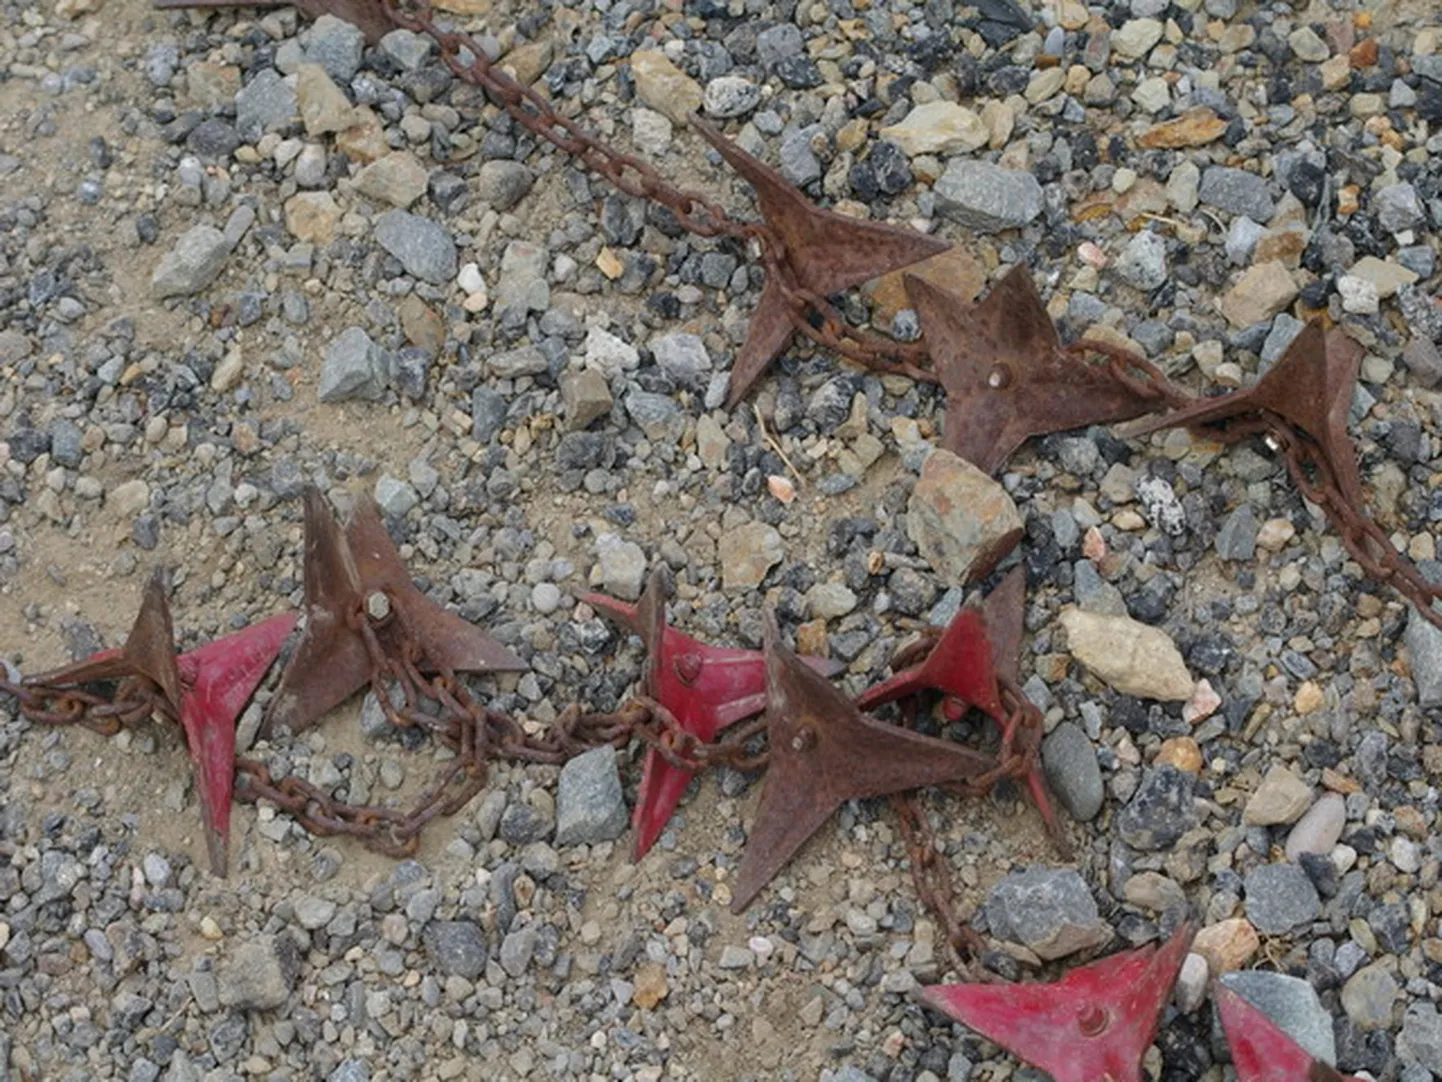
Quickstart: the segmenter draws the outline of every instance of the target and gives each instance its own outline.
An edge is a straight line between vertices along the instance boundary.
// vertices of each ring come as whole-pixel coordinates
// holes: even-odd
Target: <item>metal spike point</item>
[[[1003,702],[1001,681],[1015,685],[1024,616],[1025,574],[1020,567],[1014,568],[980,604],[974,601],[962,608],[921,663],[901,671],[862,693],[855,701],[860,711],[870,711],[883,704],[926,690],[944,694],[947,715],[958,719],[970,706],[980,710],[1001,725],[1003,747],[1015,740],[1015,720]],[[1028,790],[1054,843],[1064,855],[1072,849],[1053,807],[1048,787],[1033,747],[1026,781]]]
[[[722,730],[759,713],[765,708],[766,662],[763,652],[706,645],[668,626],[665,613],[666,582],[659,567],[652,572],[641,598],[633,605],[598,594],[583,594],[579,599],[642,638],[647,654],[640,690],[668,710],[684,730],[706,744],[714,742]],[[694,774],[670,762],[653,747],[647,753],[632,819],[634,833],[633,860],[640,860],[659,838]],[[841,664],[827,659],[807,658],[805,663],[828,678],[841,670]]]
[[[801,286],[823,297],[849,289],[876,277],[923,260],[950,247],[947,242],[906,228],[850,218],[816,206],[780,173],[726,139],[716,128],[693,114],[691,124],[753,188],[763,217],[784,245],[791,271]],[[754,383],[791,340],[794,330],[783,292],[777,283],[768,280],[733,368],[728,409],[744,399]]]
[[[308,485],[304,493],[306,626],[299,645],[286,668],[262,728],[266,734],[281,725],[296,733],[314,724],[324,714],[369,684],[372,665],[363,636],[352,621],[367,620],[384,649],[399,625],[419,649],[416,665],[423,672],[525,670],[525,663],[478,628],[435,604],[416,588],[382,522],[378,508],[369,497],[358,497],[349,526],[343,531],[318,488]]]
[[[948,396],[942,445],[993,475],[1029,437],[1137,417],[1156,408],[1156,402],[1140,396],[1111,377],[1104,368],[1065,353],[1026,266],[1019,263],[976,306],[916,275],[905,275],[905,286],[919,317],[933,362]]]
[[[236,722],[263,677],[274,662],[298,619],[294,613],[283,613],[183,654],[176,663],[184,689],[179,711],[195,773],[196,786],[204,820],[207,848],[213,874],[223,879],[227,874],[230,812],[234,787]]]
[[[1193,928],[1183,925],[1162,948],[1152,946],[1116,954],[1071,970],[1057,982],[1025,984],[960,984],[931,986],[920,993],[921,1001],[1007,1049],[1020,1060],[1048,1073],[1057,1082],[1142,1082],[1141,1059],[1157,1033],[1162,1012],[1192,940]]]
[[[181,692],[181,680],[175,667],[173,624],[167,599],[169,576],[164,569],[158,568],[152,573],[142,596],[142,604],[123,647],[101,651],[90,657],[25,679],[24,683],[32,685],[64,686],[98,681],[142,677],[160,691],[163,703],[173,717],[178,714]]]
[[[1343,501],[1365,519],[1367,503],[1357,463],[1357,453],[1347,430],[1363,349],[1340,329],[1326,332],[1320,320],[1314,319],[1301,330],[1275,364],[1252,387],[1201,400],[1164,415],[1123,426],[1118,433],[1129,438],[1171,427],[1186,426],[1225,436],[1230,422],[1280,420],[1303,435],[1330,474]],[[1383,565],[1398,578],[1392,582],[1416,607],[1421,615],[1442,628],[1442,614],[1430,602],[1442,597],[1442,587],[1427,580],[1420,571],[1392,546],[1385,533],[1368,519],[1368,531],[1358,539],[1336,522],[1344,542]]]
[[[1238,1082],[1360,1082],[1354,1078],[1342,1075],[1337,1069],[1315,1058],[1261,1011],[1236,992],[1220,983],[1213,983],[1213,993],[1231,1054]]]
[[[782,643],[773,617],[768,611],[765,627],[765,650],[767,666],[766,713],[769,745],[768,762],[760,801],[741,862],[731,910],[740,913],[846,800],[890,794],[988,774],[996,765],[993,758],[951,742],[930,737],[868,718],[836,687],[804,663]]]

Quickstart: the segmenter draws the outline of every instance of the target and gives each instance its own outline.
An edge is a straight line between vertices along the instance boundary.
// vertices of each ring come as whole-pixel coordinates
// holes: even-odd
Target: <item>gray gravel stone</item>
[[[694,389],[702,389],[710,376],[712,365],[711,359],[702,339],[697,335],[685,333],[671,333],[651,341],[651,349],[659,366],[671,376],[679,385]]]
[[[1104,786],[1094,745],[1076,724],[1063,720],[1045,739],[1042,749],[1042,758],[1048,781],[1064,807],[1077,821],[1088,822],[1099,813],[1104,799]]]
[[[530,169],[520,162],[504,159],[495,159],[484,163],[477,173],[474,184],[477,199],[490,205],[498,211],[505,211],[514,207],[529,192],[534,181],[534,177]]]
[[[1384,187],[1374,192],[1371,197],[1372,207],[1379,223],[1387,232],[1396,233],[1420,226],[1425,220],[1425,211],[1417,191],[1411,183],[1405,182]]]
[[[322,66],[339,85],[346,86],[359,70],[365,45],[364,33],[354,24],[328,14],[322,14],[310,28],[305,53],[307,60]]]
[[[1242,504],[1226,517],[1215,538],[1215,547],[1219,557],[1224,560],[1237,561],[1251,561],[1255,555],[1259,523],[1250,504]]]
[[[561,846],[593,843],[615,839],[625,830],[628,817],[620,781],[615,748],[604,744],[572,759],[562,768],[557,791],[557,820],[556,845]]]
[[[376,222],[374,232],[377,243],[400,262],[407,273],[436,285],[448,284],[456,277],[458,262],[457,247],[448,229],[431,220],[397,208],[383,214]]]
[[[499,953],[499,959],[502,967],[510,977],[520,977],[529,967],[534,956],[537,942],[537,932],[534,926],[526,925],[507,934],[502,942]]]
[[[1300,866],[1288,863],[1260,865],[1252,870],[1244,879],[1247,917],[1262,935],[1283,935],[1298,926],[1316,919],[1321,911],[1320,899],[1311,880]]]
[[[1040,184],[1030,172],[1008,169],[983,161],[957,158],[952,160],[933,188],[939,210],[966,228],[988,233],[1021,227],[1035,219],[1043,210],[1043,194]]]
[[[174,248],[163,256],[151,276],[151,292],[157,298],[193,294],[205,289],[218,277],[225,265],[232,248],[222,232],[208,225],[196,225],[178,239]]]
[[[1427,620],[1413,608],[1410,612],[1404,638],[1410,661],[1411,672],[1420,705],[1425,708],[1442,707],[1442,630]]]
[[[1396,1054],[1405,1063],[1414,1064],[1433,1072],[1434,1076],[1442,1076],[1442,1016],[1431,1002],[1414,1002],[1407,1011],[1395,1045]]]
[[[1166,243],[1161,235],[1150,230],[1142,230],[1134,235],[1114,265],[1116,273],[1128,284],[1140,290],[1147,291],[1155,289],[1167,279]]]
[[[998,938],[1023,944],[1044,959],[1050,960],[1105,943],[1110,937],[1110,930],[1100,918],[1096,904],[1085,882],[1075,869],[1055,869],[1038,867],[1007,875],[993,887],[985,906],[988,925]]]
[[[1341,993],[1341,1002],[1349,1018],[1358,1029],[1365,1031],[1386,1029],[1392,1025],[1393,1007],[1399,993],[1398,985],[1390,972],[1379,963],[1361,968],[1348,979]]]
[[[387,367],[384,352],[361,327],[350,327],[337,336],[328,349],[323,363],[317,391],[318,399],[323,403],[334,403],[356,398],[376,398],[383,392],[386,382]]]
[[[1272,217],[1275,207],[1269,183],[1263,176],[1242,169],[1220,166],[1209,166],[1203,172],[1199,192],[1201,202],[1235,215],[1244,215],[1258,222],[1266,222]]]
[[[238,944],[230,959],[218,967],[218,980],[221,1006],[243,1010],[273,1010],[285,1005],[299,972],[300,958],[294,941],[286,937],[265,936]]]
[[[487,958],[487,943],[482,929],[471,920],[434,921],[427,926],[424,935],[426,945],[439,968],[446,974],[474,980],[484,972]]]
[[[638,544],[623,539],[616,534],[606,533],[597,538],[595,546],[599,570],[599,584],[604,592],[625,600],[633,601],[640,597],[646,569],[646,555]]]
[[[487,385],[480,385],[473,391],[471,400],[472,438],[481,444],[488,444],[498,435],[503,427],[509,408],[507,400],[498,391]]]
[[[1193,776],[1168,765],[1149,771],[1128,804],[1116,818],[1116,829],[1120,839],[1135,848],[1148,851],[1166,849],[1173,845],[1195,824],[1197,817],[1193,798],[1194,782]]]
[[[724,75],[711,80],[706,84],[703,100],[705,110],[711,117],[726,118],[741,116],[753,110],[760,101],[761,88],[750,80],[740,76]]]
[[[1336,1063],[1336,1049],[1331,1015],[1323,1006],[1316,992],[1306,980],[1271,971],[1252,970],[1226,973],[1221,982],[1257,1008],[1312,1055],[1330,1065]]]
[[[282,132],[299,122],[298,100],[293,84],[272,68],[264,68],[235,95],[236,128],[241,137],[251,142],[258,141],[261,136],[269,132]]]

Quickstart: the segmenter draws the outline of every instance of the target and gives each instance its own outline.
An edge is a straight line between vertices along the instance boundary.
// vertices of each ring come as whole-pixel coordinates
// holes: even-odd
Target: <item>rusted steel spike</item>
[[[1307,433],[1323,451],[1346,500],[1362,507],[1362,488],[1347,425],[1363,349],[1340,330],[1327,335],[1319,319],[1305,325],[1281,356],[1254,386],[1212,398],[1198,399],[1187,407],[1125,426],[1122,430],[1128,437],[1147,434],[1167,427],[1225,425],[1229,420],[1267,410]]]
[[[143,677],[158,689],[172,718],[178,716],[182,690],[173,647],[174,640],[172,619],[167,599],[168,575],[164,569],[156,568],[147,584],[140,608],[124,647],[100,652],[87,659],[26,679],[25,683],[58,686],[137,676]]]
[[[1203,399],[1160,417],[1147,419],[1122,427],[1121,434],[1131,437],[1174,426],[1200,427],[1213,426],[1225,435],[1227,423],[1241,418],[1274,416],[1305,435],[1324,461],[1343,501],[1365,519],[1367,503],[1357,464],[1356,451],[1348,433],[1348,422],[1363,349],[1339,328],[1327,333],[1319,320],[1312,320],[1299,332],[1282,356],[1254,386],[1209,399]],[[1356,539],[1338,523],[1344,541],[1370,547],[1370,556],[1404,574],[1405,594],[1428,620],[1442,627],[1442,615],[1426,599],[1442,597],[1442,588],[1430,583],[1379,533]]]
[[[193,767],[212,873],[221,878],[227,873],[229,818],[234,776],[235,730],[238,717],[279,652],[297,617],[284,613],[177,657],[174,651],[173,623],[166,593],[167,575],[158,568],[148,583],[140,611],[124,648],[104,651],[78,663],[35,677],[26,682],[56,686],[102,680],[145,679],[158,691],[157,709],[183,727]]]
[[[972,307],[959,297],[913,274],[904,277],[908,295],[918,314],[933,361],[947,395],[943,445],[988,473],[995,473],[1028,437],[1138,417],[1156,408],[1156,402],[1133,392],[1104,368],[1063,352],[1055,327],[1037,293],[1028,268],[1020,263],[999,281],[982,301]]]
[[[1342,1075],[1336,1068],[1316,1059],[1262,1012],[1236,992],[1219,983],[1213,983],[1213,993],[1231,1054],[1238,1082],[1359,1082],[1354,1078]]]
[[[1142,1082],[1141,1060],[1156,1034],[1163,1009],[1192,940],[1193,930],[1183,925],[1161,949],[1152,946],[1116,954],[1071,970],[1057,982],[1025,984],[960,984],[931,986],[920,993],[921,1001],[1007,1049],[1019,1059],[1048,1073],[1057,1082]]]
[[[387,18],[382,0],[153,0],[153,7],[159,10],[194,8],[209,9],[236,7],[270,8],[284,6],[293,6],[313,20],[324,14],[330,14],[351,23],[361,29],[368,43],[374,45],[396,26]]]
[[[263,725],[266,734],[280,725],[295,733],[315,723],[322,715],[368,684],[373,666],[357,621],[366,620],[384,648],[398,625],[420,650],[416,662],[421,671],[515,671],[527,668],[524,662],[476,627],[438,606],[416,589],[384,527],[374,502],[365,496],[358,497],[349,527],[343,531],[319,490],[309,485],[304,492],[305,541],[304,564],[306,627],[301,640],[284,673]]]
[[[723,729],[761,712],[765,708],[766,662],[760,651],[713,647],[700,642],[668,626],[665,613],[666,589],[664,573],[658,568],[653,570],[642,596],[634,606],[599,594],[583,594],[579,599],[642,638],[647,654],[641,682],[642,693],[662,704],[685,731],[705,743],[712,743]],[[672,764],[654,747],[647,754],[632,820],[634,834],[633,859],[640,860],[659,837],[693,776],[692,772]],[[843,667],[838,663],[822,658],[805,658],[807,664],[829,678]]]
[[[862,714],[838,688],[805,664],[781,642],[773,614],[767,613],[765,627],[765,648],[767,667],[766,710],[769,750],[763,790],[738,873],[731,909],[739,914],[844,801],[894,793],[990,773],[997,765],[991,757],[956,744],[878,722]]]
[[[693,114],[691,121],[697,130],[754,190],[763,217],[785,246],[784,255],[799,285],[821,296],[837,293],[945,250],[949,243],[907,228],[850,218],[816,206],[781,174],[724,137],[717,129]],[[728,403],[730,409],[743,399],[774,358],[786,348],[794,332],[780,284],[768,279],[759,303],[752,316],[748,336],[733,366]]]
[[[184,689],[180,705],[180,719],[194,767],[196,786],[204,819],[207,848],[213,874],[224,879],[227,873],[230,812],[234,786],[236,725],[240,715],[294,627],[298,616],[285,612],[179,656],[178,666]]]
[[[973,602],[960,609],[924,661],[863,692],[855,701],[859,709],[867,712],[885,703],[928,689],[944,694],[944,709],[949,719],[958,720],[970,706],[980,710],[1002,726],[1004,744],[1012,738],[1015,721],[1003,701],[1000,680],[1016,685],[1019,653],[1024,620],[1025,574],[1020,567],[1013,569],[981,604]],[[1027,787],[1053,841],[1062,853],[1070,854],[1070,844],[1057,818],[1040,764],[1034,757],[1027,775]]]

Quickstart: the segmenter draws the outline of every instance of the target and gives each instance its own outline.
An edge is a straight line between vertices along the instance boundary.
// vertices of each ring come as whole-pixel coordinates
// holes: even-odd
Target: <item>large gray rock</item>
[[[471,920],[433,921],[426,927],[424,938],[428,949],[443,973],[473,980],[484,972],[488,953],[485,936],[481,928]]]
[[[1203,173],[1199,191],[1200,202],[1235,215],[1244,215],[1258,222],[1266,222],[1272,218],[1275,207],[1269,182],[1258,174],[1232,167],[1210,166]]]
[[[1410,666],[1420,705],[1427,708],[1442,706],[1442,631],[1413,608],[1403,639],[1410,657]]]
[[[294,85],[272,68],[267,67],[258,72],[254,79],[240,90],[235,96],[236,128],[242,138],[254,143],[267,132],[281,132],[299,120],[298,100]]]
[[[1243,881],[1246,894],[1246,915],[1259,932],[1265,935],[1281,935],[1298,926],[1315,920],[1321,913],[1320,899],[1310,878],[1299,865],[1287,863],[1261,865],[1250,872]]]
[[[939,210],[966,228],[982,232],[998,232],[1026,225],[1040,214],[1043,208],[1043,195],[1040,183],[1029,172],[1007,169],[988,162],[959,158],[952,161],[933,187]]]
[[[284,1005],[299,974],[300,958],[295,942],[288,937],[266,936],[244,942],[238,946],[229,960],[220,966],[218,978],[220,1004],[225,1007],[246,1010],[274,1010]]]
[[[907,505],[907,531],[925,559],[945,582],[961,586],[987,573],[1014,548],[1023,533],[1023,523],[1013,501],[1002,486],[972,464],[949,451],[938,448],[925,459],[920,476]]]
[[[1096,904],[1085,882],[1075,870],[1037,867],[1008,875],[994,886],[985,906],[987,919],[993,933],[1002,939],[1020,943],[1044,959],[1050,960],[1103,944],[1111,938],[1110,928],[1100,919]]]
[[[220,274],[231,251],[231,245],[222,232],[209,225],[196,225],[181,236],[172,250],[163,256],[152,274],[151,287],[153,296],[160,298],[197,293],[211,284]]]
[[[407,273],[436,285],[448,284],[456,275],[458,263],[457,248],[449,231],[435,221],[398,209],[385,212],[376,222],[374,233],[377,243],[400,262]]]
[[[1418,1001],[1409,1007],[1395,1045],[1396,1054],[1404,1063],[1417,1065],[1442,1076],[1442,1018],[1435,1005]]]
[[[1077,821],[1088,822],[1097,815],[1103,803],[1104,787],[1095,747],[1079,726],[1069,721],[1062,721],[1047,737],[1042,746],[1042,760],[1048,781],[1064,807]]]
[[[1336,1048],[1331,1015],[1323,1006],[1312,986],[1305,980],[1270,971],[1249,970],[1227,973],[1221,979],[1223,984],[1258,1009],[1314,1057],[1332,1066],[1336,1063]]]
[[[336,337],[328,349],[323,362],[318,388],[318,399],[325,404],[357,398],[376,398],[383,392],[388,378],[388,365],[385,353],[361,327],[349,327]]]
[[[617,766],[615,747],[608,744],[590,750],[566,763],[561,772],[558,785],[556,845],[561,846],[594,843],[616,839],[625,829],[628,817]]]

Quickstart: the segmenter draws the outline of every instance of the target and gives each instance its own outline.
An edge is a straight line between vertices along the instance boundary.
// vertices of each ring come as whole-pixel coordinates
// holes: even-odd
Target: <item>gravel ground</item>
[[[995,485],[939,451],[940,394],[794,348],[734,414],[718,408],[763,277],[744,250],[691,238],[519,130],[403,32],[370,49],[347,23],[269,12],[153,14],[137,0],[0,4],[0,644],[9,663],[31,672],[122,640],[151,566],[174,565],[177,630],[188,646],[300,601],[300,490],[374,493],[424,588],[526,657],[532,671],[483,685],[496,706],[544,723],[573,701],[614,708],[639,673],[640,649],[576,600],[588,588],[634,598],[652,566],[674,573],[673,623],[712,641],[759,646],[763,605],[792,636],[847,663],[846,687],[861,690],[920,622],[947,622],[980,542],[1020,521],[1029,587],[1023,680],[1048,720],[1045,759],[1080,855],[1062,866],[1021,798],[927,799],[966,913],[992,940],[1008,977],[1041,978],[1099,951],[1157,940],[1189,914],[1203,930],[1146,1067],[1153,1080],[1231,1079],[1203,982],[1221,974],[1321,1057],[1369,1078],[1415,1082],[1442,1077],[1439,796],[1442,635],[1360,571],[1264,446],[1222,449],[1174,432],[1129,444],[1100,429],[1032,441]],[[635,796],[637,749],[556,768],[497,765],[487,791],[402,863],[310,837],[274,809],[236,809],[229,881],[210,878],[179,734],[148,725],[114,738],[39,729],[0,713],[0,1061],[23,1079],[790,1079],[832,1082],[1038,1079],[987,1042],[919,1007],[913,990],[945,977],[945,953],[910,884],[903,843],[882,805],[849,804],[739,919],[726,906],[760,785],[733,771],[701,779],[652,854],[632,865],[621,803]],[[747,214],[751,197],[683,123],[697,106],[825,205],[938,233],[960,245],[934,272],[969,293],[1025,259],[1063,330],[1129,341],[1191,390],[1238,386],[1276,360],[1308,315],[1324,309],[1367,348],[1352,423],[1375,515],[1397,544],[1435,575],[1442,435],[1438,230],[1442,220],[1442,21],[1427,3],[1046,2],[675,0],[519,7],[450,0],[487,48],[596,131]],[[438,755],[406,744],[354,702],[311,733],[258,747],[271,763],[356,800],[402,799],[424,787]],[[846,299],[848,313],[906,337],[918,331],[892,276]]]

